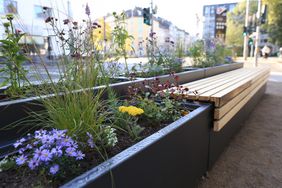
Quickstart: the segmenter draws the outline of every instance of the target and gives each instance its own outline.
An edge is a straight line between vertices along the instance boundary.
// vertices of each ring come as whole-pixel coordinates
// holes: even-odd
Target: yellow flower
[[[125,106],[120,106],[119,109],[119,111],[123,113],[127,113],[132,116],[135,116],[140,115],[144,113],[144,110],[140,108],[138,108],[134,106],[127,106],[129,107]]]
[[[189,112],[184,110],[181,110],[181,115],[184,116],[188,114],[189,114]]]

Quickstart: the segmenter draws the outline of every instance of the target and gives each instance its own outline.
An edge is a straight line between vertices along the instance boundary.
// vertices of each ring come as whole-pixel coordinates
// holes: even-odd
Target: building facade
[[[136,8],[125,11],[126,19],[126,28],[128,32],[133,38],[131,45],[135,49],[128,53],[132,56],[142,57],[147,55],[146,50],[146,43],[149,38],[150,40],[151,26],[144,24],[143,15],[143,8],[135,7]],[[189,33],[184,30],[177,27],[169,21],[165,19],[158,17],[154,16],[153,21],[153,31],[155,34],[157,47],[161,52],[165,52],[170,48],[171,50],[172,43],[181,42],[183,45],[185,50],[187,50],[189,45],[191,41]],[[114,28],[114,21],[113,17],[109,14],[105,19],[107,24]]]
[[[204,17],[203,26],[203,39],[207,39],[220,38],[224,40],[225,39],[226,27],[226,13],[233,10],[237,4],[238,3],[228,3],[226,4],[219,4],[207,5],[203,6],[203,19]]]
[[[22,31],[25,35],[20,42],[26,46],[26,53],[30,55],[46,55],[55,56],[61,54],[59,45],[56,41],[52,27],[48,24],[45,21],[47,17],[58,17],[58,25],[63,25],[61,22],[65,19],[71,18],[72,12],[70,0],[62,0],[58,1],[54,0],[0,0],[0,13],[1,17],[9,13],[13,14],[15,18],[13,21],[14,23],[15,29]],[[0,37],[2,40],[5,36],[4,28],[2,25],[0,28]]]

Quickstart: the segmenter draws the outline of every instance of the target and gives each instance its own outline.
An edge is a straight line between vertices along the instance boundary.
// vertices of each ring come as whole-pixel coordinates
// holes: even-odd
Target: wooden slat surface
[[[263,85],[266,84],[267,80],[266,80],[261,83],[260,83],[258,87],[257,87],[250,93],[244,98],[224,116],[219,120],[215,121],[214,122],[214,126],[213,130],[217,132],[221,130],[240,109],[250,100]]]
[[[246,69],[238,71],[238,70],[228,72],[228,73],[229,74],[225,73],[211,77],[204,79],[181,85],[185,88],[185,87],[189,88],[189,91],[197,91],[199,94],[194,94],[190,92],[186,92],[186,97],[192,100],[194,100],[198,99],[198,95],[210,90],[229,82],[234,80],[238,79],[245,74],[251,73],[251,70],[247,69]]]
[[[243,68],[221,74],[182,85],[185,89],[185,87],[189,88],[189,91],[184,93],[188,99],[203,101],[207,101],[214,102],[215,107],[214,114],[214,131],[220,131],[233,116],[252,98],[255,94],[267,81],[270,72],[269,68],[262,67],[260,68]],[[197,93],[193,92],[191,91],[197,91]]]
[[[266,75],[262,77],[259,79],[249,87],[242,92],[227,103],[223,106],[219,108],[215,108],[214,113],[214,119],[217,120],[221,118],[227,113],[237,104],[252,91],[268,78],[269,74],[266,74]]]
[[[209,83],[222,78],[228,77],[228,75],[236,74],[243,71],[250,71],[250,69],[239,69],[235,70],[224,73],[210,77],[199,80],[198,80],[184,84],[182,85],[185,87],[193,88],[199,86],[203,85],[204,84],[209,84]]]
[[[189,88],[191,91],[195,90],[199,93],[197,95],[193,94],[193,93],[188,96],[189,99],[196,99],[203,100],[205,101],[210,99],[203,99],[205,98],[200,99],[198,99],[206,94],[204,93],[210,92],[214,93],[213,90],[217,89],[226,84],[231,83],[237,82],[240,79],[247,77],[254,72],[250,72],[241,71],[243,72],[239,72],[235,75],[227,75],[223,78],[222,79],[214,80],[214,81],[209,83],[207,86],[200,88]],[[210,96],[209,94],[208,96]]]
[[[189,88],[189,92],[184,93],[188,99],[194,100],[215,102],[216,107],[222,106],[241,92],[250,86],[254,82],[262,76],[268,73],[270,69],[262,68],[245,68],[239,69],[214,76],[189,83],[181,85]],[[190,91],[197,91],[197,94],[194,93]]]
[[[209,90],[206,92],[200,94],[198,98],[199,100],[204,101],[213,101],[215,97],[213,96],[215,95],[219,92],[227,90],[230,87],[242,81],[247,80],[255,75],[257,75],[257,72],[253,72],[252,70],[252,72],[240,74],[238,78],[238,76],[234,76],[234,79],[217,87],[212,88],[214,89]]]
[[[262,76],[268,74],[269,70],[264,69],[259,71],[255,74],[250,77],[239,82],[221,91],[216,93],[211,96],[211,101],[215,102],[215,106],[218,107],[222,106],[228,102],[230,100],[241,92],[248,87],[258,79]]]

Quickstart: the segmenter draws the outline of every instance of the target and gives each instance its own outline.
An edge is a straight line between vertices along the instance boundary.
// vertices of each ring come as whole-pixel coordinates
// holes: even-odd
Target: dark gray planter
[[[265,93],[266,85],[265,85],[255,94],[239,112],[218,132],[215,132],[211,130],[210,135],[209,156],[209,169],[211,169],[220,155],[229,144],[235,134],[239,131],[242,126],[244,122],[248,117],[251,112],[259,102],[262,97]]]
[[[164,188],[173,188],[171,187],[183,188],[194,187],[207,170],[209,135],[210,128],[212,121],[212,105],[208,104],[202,104],[188,115],[171,124],[120,153],[94,168],[88,171],[64,185],[61,187],[68,188],[88,187],[103,188]]]
[[[2,102],[0,104],[0,120],[1,118],[0,125],[0,158],[13,151],[13,143],[18,139],[25,135],[29,132],[34,130],[34,127],[27,125],[18,125],[15,127],[16,123],[23,119],[28,120],[27,117],[28,118],[31,112],[36,112],[40,111],[44,109],[43,107],[38,101],[36,97],[32,98],[24,99]],[[11,125],[9,124],[13,123],[13,128],[7,128],[7,125]]]
[[[1,130],[4,127],[14,122],[20,121],[20,120],[29,116],[30,112],[36,112],[43,109],[43,106],[40,106],[40,97],[33,97],[31,98],[14,100],[12,101],[0,102],[0,154],[5,154],[9,149],[11,145],[15,140],[26,134],[26,132],[31,127],[26,125],[5,131]],[[183,72],[175,74],[178,78],[179,84],[182,84],[203,78],[211,75],[212,74],[217,74],[243,67],[243,63],[225,64],[223,69],[221,66],[212,67],[204,69],[199,69],[188,71]],[[110,85],[114,90],[117,94],[117,95],[121,97],[126,95],[128,86],[135,85],[142,85],[143,79],[138,79],[133,81],[129,81],[112,84]],[[172,82],[174,81],[173,76],[168,75],[158,76],[161,82],[168,80]],[[100,86],[92,88],[94,91],[100,88],[102,88],[105,86]],[[153,80],[156,78],[146,78],[147,81]],[[45,97],[52,97],[52,95],[48,95],[50,96]],[[105,98],[107,97],[105,92]]]
[[[225,64],[217,66],[205,68],[205,73],[204,77],[208,77],[212,76],[226,72],[241,68],[243,68],[244,63],[233,63],[229,64]]]

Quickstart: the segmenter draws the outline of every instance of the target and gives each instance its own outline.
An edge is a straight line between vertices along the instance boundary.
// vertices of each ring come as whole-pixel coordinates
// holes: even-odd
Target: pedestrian
[[[271,49],[265,44],[261,51],[262,51],[262,54],[264,58],[268,58],[268,57],[270,54]]]

